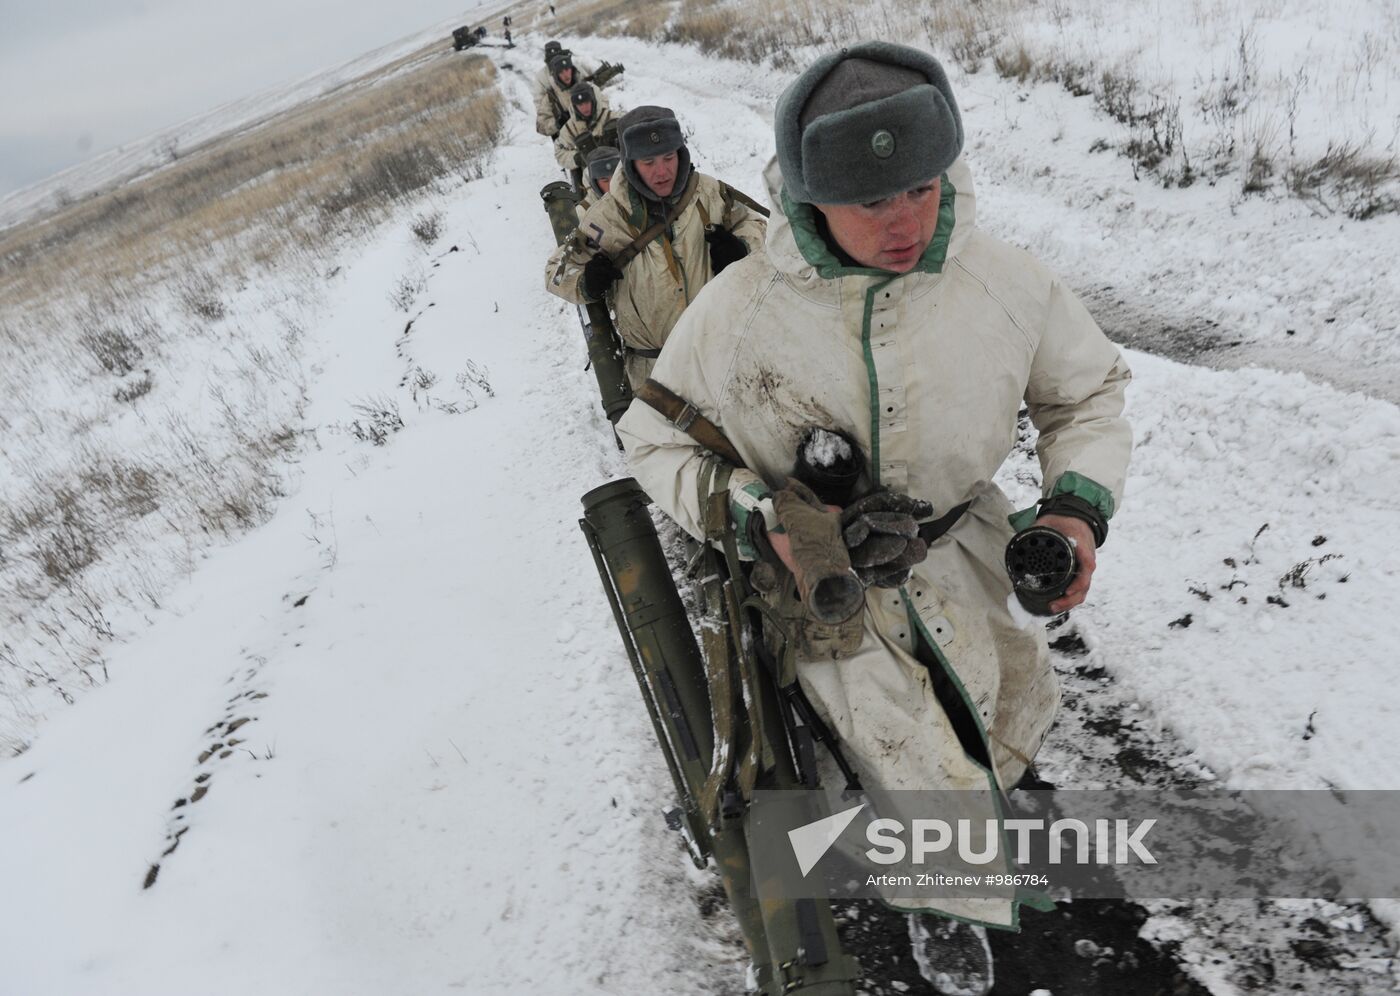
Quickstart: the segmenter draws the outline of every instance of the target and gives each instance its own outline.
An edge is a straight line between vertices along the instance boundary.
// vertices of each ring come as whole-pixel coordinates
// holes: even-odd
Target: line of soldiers
[[[549,257],[546,283],[550,292],[579,305],[608,301],[624,348],[627,378],[634,390],[644,383],[671,330],[702,288],[728,265],[762,248],[766,222],[754,202],[719,180],[694,169],[681,125],[670,108],[644,104],[617,117],[591,75],[556,41],[546,45],[547,68],[537,77],[536,124],[538,132],[553,139],[556,159],[585,197],[579,206],[579,229]]]
[[[1126,478],[1132,433],[1122,414],[1129,368],[1073,293],[1031,256],[978,230],[960,110],[945,72],[932,55],[901,45],[870,41],[821,57],[788,85],[775,110],[776,155],[764,175],[774,216],[723,182],[695,170],[680,123],[668,107],[640,105],[614,119],[617,148],[602,145],[606,109],[596,90],[575,99],[580,69],[561,47],[549,54],[537,104],[539,132],[555,140],[558,162],[589,187],[589,205],[546,264],[547,290],[578,305],[611,305],[635,399],[615,424],[636,480],[655,503],[697,540],[725,546],[731,577],[753,587],[773,618],[788,626],[779,672],[836,739],[869,788],[1005,793],[1024,778],[1053,721],[1060,699],[1043,629],[1016,612],[1006,550],[1028,528],[1053,529],[1075,556],[1064,586],[1045,599],[1048,611],[1064,612],[1084,602]],[[1016,930],[1021,910],[1045,903],[1019,892],[929,904],[888,897],[891,906],[943,913],[950,919],[913,931],[921,963],[941,964],[937,992],[986,994],[994,983],[985,926]],[[1037,429],[1044,497],[1016,513],[992,479],[1015,445],[1023,405]],[[771,953],[751,947],[764,992],[850,993],[836,965],[781,961],[776,940]],[[800,470],[807,456],[825,470],[848,463],[839,495],[809,487]],[[710,779],[743,795],[769,774],[741,769]],[[742,921],[744,897],[730,893]]]

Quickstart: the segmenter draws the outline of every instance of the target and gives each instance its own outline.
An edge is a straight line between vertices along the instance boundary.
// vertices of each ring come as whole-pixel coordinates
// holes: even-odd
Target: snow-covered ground
[[[527,85],[541,38],[495,54],[512,108],[511,130],[486,177],[442,198],[443,237],[428,250],[394,224],[331,279],[303,344],[312,378],[295,490],[268,525],[208,557],[140,634],[107,654],[111,682],[51,718],[29,752],[0,763],[0,993],[612,993],[737,991],[744,958],[724,920],[696,912],[705,881],[691,874],[659,817],[670,790],[577,523],[579,494],[626,472],[595,399],[574,312],[543,292],[543,261],[553,243],[536,191],[558,173],[531,124]],[[1232,199],[1220,186],[1165,190],[1134,178],[1125,158],[1084,152],[1112,125],[1059,87],[1024,87],[986,74],[958,78],[984,227],[1041,254],[1087,295],[1111,285],[1136,314],[1175,329],[1187,314],[1248,328],[1261,356],[1294,327],[1297,350],[1268,354],[1280,369],[1209,369],[1134,350],[1129,412],[1138,442],[1125,501],[1102,556],[1091,604],[1073,615],[1078,632],[1148,731],[1164,730],[1222,783],[1241,788],[1393,787],[1399,686],[1389,678],[1400,633],[1393,534],[1400,467],[1394,332],[1400,302],[1385,262],[1400,246],[1396,218],[1320,221],[1297,201]],[[787,78],[769,70],[623,39],[573,39],[576,53],[626,64],[613,104],[667,103],[681,113],[698,166],[755,194],[772,145],[769,108]],[[365,399],[393,400],[405,425],[378,448],[346,431]],[[387,296],[405,274],[422,274],[426,287],[407,316]],[[1020,457],[1002,475],[1014,499],[1036,490]],[[1376,991],[1394,981],[1394,965],[1369,966],[1354,992]],[[1234,991],[1226,973],[1200,968],[1216,994]],[[1374,377],[1374,396],[1340,390]],[[1174,351],[1145,331],[1132,342]]]
[[[228,992],[492,993],[639,992],[668,975],[679,991],[705,992],[706,951],[691,952],[689,887],[657,814],[665,777],[646,739],[651,735],[576,523],[578,493],[622,472],[621,459],[599,426],[574,315],[540,291],[539,269],[552,241],[536,192],[555,172],[531,134],[517,128],[519,142],[502,149],[493,175],[445,205],[444,236],[427,255],[401,225],[335,278],[309,414],[319,444],[300,461],[301,488],[269,525],[211,557],[149,631],[110,658],[113,683],[52,720],[31,751],[3,765],[0,944],[5,993]],[[379,449],[331,427],[349,422],[351,402],[380,394],[397,398],[407,427]],[[430,275],[410,329],[386,298],[397,277],[413,269]],[[415,402],[400,382],[419,368],[439,377]],[[491,386],[457,380],[473,363]]]

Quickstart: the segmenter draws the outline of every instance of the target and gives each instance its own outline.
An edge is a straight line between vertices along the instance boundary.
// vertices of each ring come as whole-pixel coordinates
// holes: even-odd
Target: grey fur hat
[[[690,157],[680,125],[672,109],[653,105],[643,105],[627,112],[618,120],[618,133],[625,174],[632,187],[644,196],[652,197],[650,190],[635,169],[635,160],[652,158],[674,152],[678,155],[677,179],[669,198],[677,197],[684,188],[690,176]]]
[[[599,179],[611,177],[620,161],[620,151],[612,146],[597,146],[586,155],[584,170],[585,179],[596,196],[601,197],[604,193],[598,185]]]
[[[865,203],[892,196],[941,175],[956,159],[963,148],[964,134],[960,113],[945,72],[935,57],[911,47],[885,42],[865,42],[822,57],[794,80],[779,97],[775,117],[777,154],[787,197],[798,203],[837,204]]]
[[[557,80],[559,75],[565,68],[574,69],[571,53],[567,49],[557,53],[549,59],[548,66],[551,76]]]
[[[594,106],[594,114],[597,114],[597,97],[593,86],[586,82],[578,82],[569,91],[571,105],[576,111],[580,102],[591,102]]]
[[[650,158],[678,150],[685,145],[684,136],[673,111],[669,108],[652,105],[643,105],[630,110],[618,120],[618,132],[623,156],[629,160]]]
[[[591,172],[597,171],[601,172],[604,168],[609,175],[616,169],[621,157],[620,151],[615,146],[601,145],[592,149],[586,156],[584,161]]]

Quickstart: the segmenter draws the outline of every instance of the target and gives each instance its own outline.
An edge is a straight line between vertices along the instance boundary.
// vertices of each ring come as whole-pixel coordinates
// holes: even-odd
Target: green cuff
[[[1071,470],[1061,475],[1045,499],[1065,494],[1080,498],[1096,508],[1106,521],[1112,517],[1115,509],[1115,502],[1111,491],[1089,478]],[[1031,526],[1039,516],[1040,502],[1018,511],[1007,517],[1014,531],[1019,532]]]
[[[1061,475],[1047,497],[1052,497],[1062,494],[1068,494],[1079,498],[1094,506],[1103,516],[1105,520],[1111,519],[1115,510],[1115,501],[1111,491],[1089,478],[1074,471],[1070,471]]]
[[[1019,510],[1008,516],[1008,521],[1014,531],[1018,533],[1031,526],[1037,517],[1039,507],[1038,503],[1023,509]]]
[[[766,524],[772,514],[771,490],[761,481],[747,484],[732,493],[730,500],[730,515],[735,529],[738,552],[742,560],[756,560],[759,556],[759,552],[750,541],[750,518],[756,514],[764,518]]]

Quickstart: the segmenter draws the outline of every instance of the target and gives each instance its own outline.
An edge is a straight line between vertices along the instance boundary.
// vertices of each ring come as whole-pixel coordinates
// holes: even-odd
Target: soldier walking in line
[[[583,189],[582,173],[585,156],[599,145],[615,145],[617,141],[617,121],[603,94],[591,84],[581,81],[569,91],[571,113],[555,141],[555,156],[560,165],[569,175],[576,188]]]
[[[725,183],[693,169],[680,124],[669,107],[645,106],[631,110],[617,121],[623,167],[615,174],[612,189],[585,214],[578,231],[552,254],[545,273],[549,291],[577,305],[609,299],[615,313],[617,330],[624,343],[628,379],[634,387],[644,382],[677,320],[709,281],[729,265],[762,248],[765,220]]]
[[[900,45],[872,41],[822,57],[783,91],[775,112],[777,155],[765,174],[774,206],[765,249],[735,263],[677,320],[652,374],[679,414],[665,414],[641,392],[616,427],[636,479],[660,508],[698,539],[706,534],[704,481],[722,480],[741,554],[778,577],[767,590],[776,617],[796,619],[796,678],[868,786],[881,789],[964,790],[989,797],[1018,784],[1050,728],[1060,700],[1043,629],[1012,613],[1005,553],[1015,532],[1034,524],[1055,530],[1076,549],[1077,573],[1048,610],[1063,613],[1084,601],[1125,480],[1132,433],[1122,414],[1130,369],[1074,294],[1035,258],[977,229],[972,174],[963,157],[963,121],[944,70],[931,55]],[[1022,896],[943,900],[944,919],[919,916],[910,923],[917,954],[945,993],[986,994],[994,982],[984,925],[1012,927]],[[859,471],[851,499],[830,507],[793,479],[799,448],[815,429],[844,439]],[[1016,515],[992,479],[1015,445],[1022,405],[1037,428],[1044,497]],[[720,431],[742,464],[711,478],[721,458],[691,435],[698,423]],[[591,296],[615,276],[605,263],[590,263],[569,291]],[[608,216],[601,236],[615,246],[623,237],[605,199],[583,221]],[[823,603],[813,578],[836,579]]]

